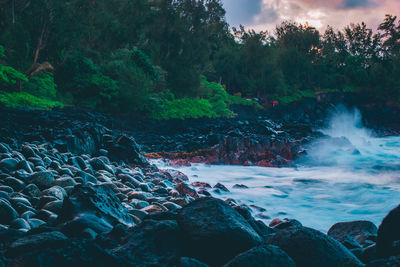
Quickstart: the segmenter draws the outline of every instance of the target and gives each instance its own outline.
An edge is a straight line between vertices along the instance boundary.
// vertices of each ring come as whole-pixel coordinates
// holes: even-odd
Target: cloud
[[[246,25],[254,23],[254,17],[261,13],[263,7],[262,0],[223,0],[223,6],[227,12],[226,14],[227,20],[231,26],[237,26],[240,24]]]
[[[383,20],[386,14],[400,15],[400,7],[399,0],[223,0],[225,8],[227,6],[227,18],[232,27],[240,24],[258,31],[265,30],[274,31],[276,25],[285,20],[289,20],[301,23],[307,22],[318,29],[323,32],[328,25],[340,30],[351,23],[356,23],[365,22],[367,26],[375,30]]]

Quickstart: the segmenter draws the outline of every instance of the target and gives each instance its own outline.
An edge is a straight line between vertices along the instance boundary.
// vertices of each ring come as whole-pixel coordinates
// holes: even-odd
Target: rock
[[[363,245],[365,241],[369,236],[377,234],[377,227],[372,222],[366,221],[353,221],[351,222],[343,222],[334,224],[329,230],[327,234],[343,244],[346,243],[350,246],[349,242],[353,242],[350,240],[353,239],[359,243],[359,244]]]
[[[179,210],[177,220],[187,239],[188,245],[185,247],[187,255],[201,260],[210,265],[222,265],[239,253],[247,250],[254,246],[258,245],[262,240],[256,232],[246,221],[241,215],[225,202],[221,200],[209,197],[205,197],[196,200]]]
[[[57,201],[52,201],[47,203],[43,206],[43,210],[44,209],[57,213],[61,210],[63,205],[63,201],[61,200],[55,200]]]
[[[18,161],[16,159],[12,158],[5,158],[0,161],[0,169],[5,171],[10,172],[16,170],[18,163]]]
[[[57,179],[56,179],[54,183],[56,185],[64,188],[69,186],[73,186],[77,185],[76,181],[73,178],[69,177],[62,177]]]
[[[196,182],[191,183],[192,186],[195,187],[207,188],[211,188],[211,185],[207,184],[209,183],[194,181]]]
[[[25,160],[21,160],[18,164],[18,168],[25,170],[27,173],[31,173],[33,172],[31,167],[28,162],[28,161]]]
[[[175,262],[173,266],[176,267],[208,267],[208,265],[193,258],[183,257],[181,257]]]
[[[172,178],[175,182],[179,183],[180,182],[184,182],[189,181],[189,178],[183,173],[177,170],[172,169],[169,169],[165,170]]]
[[[28,222],[31,227],[32,228],[36,228],[40,226],[45,224],[45,222],[39,219],[33,218],[32,219],[28,219]]]
[[[94,214],[112,225],[117,222],[132,226],[135,225],[134,221],[129,215],[128,210],[124,207],[111,189],[105,185],[96,185],[92,186],[84,185],[77,185],[74,189],[71,195],[65,199],[63,207],[59,214],[60,214],[60,220],[65,222],[72,219],[83,212]]]
[[[38,197],[41,193],[40,189],[34,184],[30,184],[28,185],[24,188],[22,192],[26,195],[32,197]]]
[[[120,136],[116,138],[114,142],[112,143],[108,149],[109,154],[110,158],[116,160],[116,161],[123,160],[130,163],[140,166],[148,166],[149,164],[145,158],[141,155],[139,147],[133,138],[124,135],[120,135]]]
[[[2,199],[0,199],[0,223],[3,224],[9,224],[15,219],[18,217],[18,214],[16,210],[6,201]]]
[[[229,191],[223,184],[219,183],[218,183],[213,187],[216,188],[223,190],[221,191],[229,192]]]
[[[20,191],[25,187],[25,183],[22,181],[13,177],[6,177],[8,178],[4,179],[4,184],[13,188],[15,192],[16,191]]]
[[[181,182],[183,183],[179,183],[175,188],[181,195],[188,195],[196,199],[200,197],[198,195],[195,189],[190,188],[190,186],[185,183]]]
[[[111,231],[113,227],[108,221],[91,213],[83,213],[76,216],[71,220],[65,223],[60,226],[62,232],[70,237],[78,237],[82,238],[85,232],[88,228],[92,230],[97,233],[103,233]]]
[[[53,174],[49,171],[40,171],[42,172],[37,172],[32,175],[31,178],[31,182],[39,187],[41,190],[46,189],[52,186],[55,180]]]
[[[57,237],[53,237],[53,241],[46,238],[48,242],[45,242],[40,246],[29,247],[29,249],[22,249],[17,258],[15,258],[14,262],[10,262],[10,266],[41,266],[45,267],[60,266],[94,266],[98,267],[115,266],[128,266],[128,263],[122,261],[103,249],[91,240],[64,240],[65,236],[58,240]]]
[[[266,243],[278,246],[288,254],[295,262],[297,267],[311,267],[324,266],[328,267],[341,266],[363,266],[362,264],[353,254],[337,241],[331,237],[324,234],[316,230],[304,227],[291,227],[280,231],[270,237]]]
[[[141,209],[141,210],[146,212],[148,213],[159,212],[164,211],[160,206],[156,205],[150,205],[148,206]]]
[[[388,213],[388,214],[383,220],[378,230],[378,234],[377,238],[376,247],[377,254],[381,257],[385,257],[394,255],[395,250],[393,247],[393,242],[399,240],[400,240],[400,205],[399,205]]]
[[[251,249],[238,255],[226,264],[224,267],[250,267],[254,266],[261,267],[294,267],[296,266],[293,260],[282,250],[278,247],[271,245],[261,245],[263,246],[258,246]]]
[[[111,251],[118,257],[126,258],[132,266],[140,266],[144,265],[151,266],[165,266],[175,258],[181,254],[181,242],[182,234],[176,221],[166,220],[160,221],[150,220],[146,220],[140,224],[129,230],[128,235],[120,241],[120,245]]]
[[[51,196],[57,198],[59,200],[63,200],[67,195],[65,191],[62,187],[58,186],[54,186],[50,188],[43,191],[42,191],[41,195],[46,196]]]
[[[367,267],[391,267],[400,266],[400,256],[392,256],[392,257],[381,259],[374,260],[370,262],[365,266]]]
[[[25,237],[20,238],[11,244],[9,249],[7,252],[8,256],[16,256],[22,252],[29,250],[40,248],[43,249],[47,247],[51,247],[56,246],[64,242],[67,238],[63,233],[54,231],[55,232],[47,232],[34,235],[30,235]]]
[[[27,231],[31,228],[27,221],[21,218],[19,218],[15,219],[11,224],[10,227],[16,229],[20,229],[26,231]]]
[[[289,227],[300,227],[303,225],[300,222],[294,219],[284,219],[284,220],[280,222],[273,226],[274,229],[278,229],[280,230],[285,229]]]

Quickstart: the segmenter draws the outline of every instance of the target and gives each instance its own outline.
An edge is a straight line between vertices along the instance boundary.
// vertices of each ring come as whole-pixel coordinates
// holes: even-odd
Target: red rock
[[[278,218],[276,218],[272,220],[269,224],[270,227],[273,227],[283,222]]]
[[[191,185],[195,187],[207,188],[211,188],[211,184],[210,186],[208,183],[196,181],[197,182],[193,182]]]
[[[200,197],[198,195],[196,191],[197,190],[195,190],[191,188],[185,183],[180,183],[174,188],[182,195],[186,195],[186,194],[196,199]]]

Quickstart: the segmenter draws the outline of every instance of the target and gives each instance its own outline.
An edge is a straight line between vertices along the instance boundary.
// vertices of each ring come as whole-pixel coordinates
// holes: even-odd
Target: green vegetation
[[[282,103],[289,103],[305,97],[315,97],[322,92],[334,92],[341,93],[356,92],[370,95],[380,101],[400,102],[400,22],[396,16],[387,15],[374,33],[365,23],[352,24],[339,31],[329,28],[323,33],[308,24],[303,25],[287,21],[277,26],[273,33],[257,32],[240,27],[231,29],[226,22],[221,0],[178,0],[152,1],[146,0],[124,1],[99,0],[92,3],[82,0],[28,0],[24,1],[2,0],[0,5],[0,91],[7,105],[28,105],[37,101],[14,101],[13,97],[28,98],[26,94],[46,101],[84,107],[106,112],[127,113],[159,119],[213,117],[233,117],[230,105],[243,105],[262,108],[257,102],[249,100],[254,98]],[[53,105],[35,105],[49,107]]]
[[[27,107],[32,108],[51,109],[55,107],[63,107],[62,103],[58,101],[49,100],[44,98],[40,98],[32,95],[26,92],[14,92],[10,93],[4,92],[0,92],[0,103],[7,107]]]

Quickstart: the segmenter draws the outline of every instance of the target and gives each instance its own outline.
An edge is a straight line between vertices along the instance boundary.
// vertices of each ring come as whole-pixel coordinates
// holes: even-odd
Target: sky
[[[364,21],[370,29],[376,30],[380,23],[384,20],[385,14],[390,14],[400,16],[400,0],[222,0],[226,12],[226,16],[228,23],[235,28],[241,24],[248,28],[252,28],[258,31],[263,30],[267,30],[272,33],[276,25],[285,20],[289,20],[304,24],[307,22],[319,30],[324,31],[328,25],[341,30],[351,23],[360,23]]]

